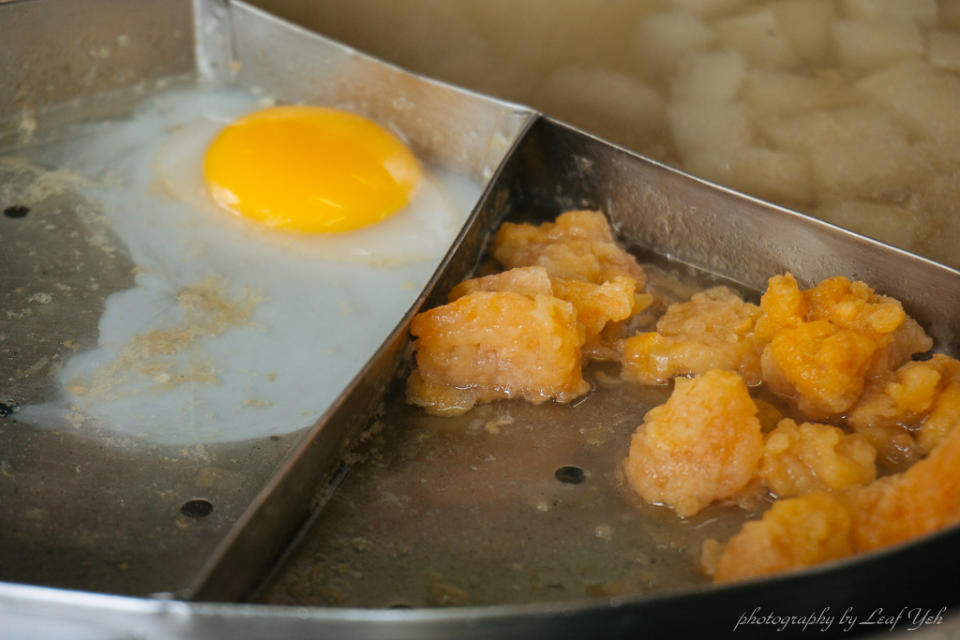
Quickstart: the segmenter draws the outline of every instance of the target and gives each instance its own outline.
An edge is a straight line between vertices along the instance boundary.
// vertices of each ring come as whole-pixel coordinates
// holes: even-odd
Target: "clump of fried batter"
[[[538,295],[553,296],[553,285],[550,277],[545,268],[539,267],[525,267],[512,269],[486,276],[469,279],[462,282],[453,288],[448,295],[448,301],[452,302],[468,294],[479,291],[498,292],[511,292],[526,295],[532,297]]]
[[[724,369],[739,372],[747,385],[758,385],[761,381],[760,355],[765,343],[755,335],[754,329],[761,312],[760,307],[746,302],[726,287],[716,287],[693,295],[690,301],[671,305],[657,323],[657,331],[645,333],[629,338],[623,344],[622,375],[625,379],[645,384],[661,384],[677,376],[702,374],[711,369]]]
[[[897,300],[876,294],[867,284],[839,276],[825,280],[812,289],[801,292],[792,274],[770,278],[768,289],[760,300],[764,314],[757,324],[757,334],[770,340],[762,355],[761,363],[764,381],[778,394],[794,399],[804,415],[817,419],[839,414],[849,409],[858,399],[868,378],[881,375],[901,364],[913,354],[928,350],[933,344],[917,323],[907,316]]]
[[[799,425],[791,419],[785,419],[765,438],[764,451],[759,470],[759,475],[769,489],[779,498],[788,498],[818,491],[836,491],[869,483],[876,478],[876,450],[863,436],[856,434],[846,434],[842,429],[829,425],[814,423],[803,423]]]
[[[760,521],[749,522],[723,547],[713,540],[702,548],[702,563],[706,569],[715,568],[714,581],[737,580],[802,567],[855,553],[868,551],[927,534],[960,521],[960,429],[952,427],[934,447],[929,456],[902,472],[877,479],[864,486],[854,487],[835,495],[822,492],[777,501]]]
[[[465,281],[454,288],[448,297],[451,301],[475,291],[509,291],[526,295],[551,295],[571,303],[576,311],[576,321],[582,326],[585,333],[584,356],[589,360],[619,360],[618,335],[614,330],[637,311],[636,280],[619,275],[601,284],[551,277],[543,267],[524,267]]]
[[[827,492],[814,492],[801,497],[779,500],[765,513],[761,520],[746,522],[740,532],[733,536],[720,551],[716,542],[708,539],[703,548],[704,566],[713,568],[714,582],[725,582],[772,574],[796,568],[810,566],[849,555],[853,550],[851,539],[851,514],[841,499]]]
[[[641,301],[635,292],[637,284],[634,279],[623,276],[616,277],[599,285],[583,281],[552,278],[554,295],[573,304],[577,312],[577,320],[584,328],[585,332],[584,357],[590,361],[616,361],[620,359],[620,338],[623,322],[650,303],[649,299]]]
[[[504,223],[494,236],[492,253],[495,260],[507,268],[534,266],[544,267],[550,276],[570,280],[577,280],[600,284],[621,276],[633,279],[640,291],[646,286],[646,276],[634,257],[617,244],[604,214],[598,211],[581,210],[563,213],[553,222],[547,222],[540,225]]]
[[[448,304],[418,315],[412,323],[417,367],[407,381],[407,400],[435,414],[454,415],[467,411],[477,403],[506,398],[521,398],[535,403],[549,399],[566,403],[590,390],[580,371],[582,360],[620,360],[621,328],[630,317],[650,303],[650,297],[640,293],[645,285],[645,273],[632,256],[617,245],[604,215],[595,211],[572,211],[539,226],[505,223],[494,240],[494,257],[509,270],[461,283],[451,291]]]
[[[745,487],[754,475],[763,450],[763,440],[756,407],[739,375],[729,371],[713,370],[693,379],[678,379],[668,402],[649,411],[633,436],[625,468],[627,479],[634,490],[647,501],[665,504],[682,517],[693,515],[715,500],[731,497]]]
[[[960,420],[960,362],[945,355],[935,354],[929,361],[909,362],[898,369],[869,383],[857,403],[847,416],[847,422],[853,429],[867,437],[880,452],[886,462],[894,466],[912,462],[931,451]]]
[[[726,545],[709,539],[702,548],[702,561],[718,581],[736,580],[807,566],[886,545],[960,521],[960,383],[960,362],[939,354],[926,362],[907,362],[913,354],[929,350],[933,342],[895,299],[879,295],[864,283],[837,276],[803,291],[790,273],[772,278],[758,308],[722,286],[697,293],[687,302],[671,305],[657,323],[656,330],[621,341],[621,330],[650,300],[641,295],[646,279],[635,259],[617,245],[604,215],[594,211],[571,211],[544,225],[504,224],[494,238],[493,256],[507,271],[463,282],[451,291],[448,304],[418,315],[413,322],[417,367],[408,380],[407,399],[434,414],[460,414],[479,403],[504,398],[567,402],[589,390],[580,370],[584,360],[622,360],[622,378],[653,385],[678,378],[668,402],[649,411],[634,435],[623,467],[628,484],[646,501],[671,507],[680,517],[692,516],[716,500],[757,506],[774,494],[778,499],[760,520],[749,522]],[[746,386],[764,383],[811,420],[833,419],[833,425],[784,419],[776,407],[752,399]],[[876,480],[878,448],[886,463],[921,461],[904,472]],[[841,429],[843,414],[853,434]]]
[[[517,293],[477,291],[466,295],[448,304],[417,315],[411,325],[411,334],[417,337],[416,369],[408,380],[407,399],[434,414],[454,415],[466,412],[476,403],[515,397],[536,403],[550,399],[567,402],[587,392],[590,386],[582,379],[580,349],[584,343],[584,329],[576,322],[576,312],[572,304],[552,296],[539,294],[531,296]]]
[[[904,472],[884,477],[851,493],[854,543],[857,551],[865,551],[892,544],[928,533],[960,521],[960,429],[952,428],[933,449],[927,458],[921,460]]]

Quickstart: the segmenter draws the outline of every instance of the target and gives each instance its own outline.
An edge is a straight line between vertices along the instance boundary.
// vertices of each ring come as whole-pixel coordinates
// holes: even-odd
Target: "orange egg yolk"
[[[222,130],[209,146],[204,159],[205,180],[214,199],[225,209],[273,228],[311,233],[350,231],[380,222],[406,206],[410,201],[422,176],[420,164],[403,142],[379,125],[361,116],[333,109],[311,106],[281,106],[254,112],[235,120]]]

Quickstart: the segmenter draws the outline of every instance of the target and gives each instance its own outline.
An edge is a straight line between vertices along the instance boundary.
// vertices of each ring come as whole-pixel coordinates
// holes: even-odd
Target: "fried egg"
[[[377,223],[406,206],[421,180],[420,164],[402,141],[372,121],[349,112],[307,105],[292,105],[265,109],[236,119],[220,131],[207,150],[204,161],[204,175],[212,196],[223,208],[273,228],[306,232],[336,232],[351,231]]]
[[[58,398],[42,406],[24,407],[20,419],[40,424],[62,418],[79,427],[98,427],[163,444],[225,442],[290,432],[313,424],[383,342],[423,287],[479,197],[481,186],[464,177],[422,166],[399,137],[382,126],[349,113],[294,105],[264,109],[263,99],[246,90],[195,88],[173,91],[153,97],[129,119],[81,126],[72,142],[34,160],[82,175],[80,196],[93,203],[135,266],[135,287],[109,295],[100,321],[97,348],[71,357],[57,374]],[[277,132],[277,117],[296,116],[294,130]],[[320,120],[319,131],[307,135],[297,126]],[[244,154],[259,161],[242,163]]]

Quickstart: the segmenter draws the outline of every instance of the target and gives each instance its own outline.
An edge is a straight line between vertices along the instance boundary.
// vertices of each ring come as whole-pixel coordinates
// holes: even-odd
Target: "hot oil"
[[[402,393],[394,395],[367,443],[355,455],[355,464],[297,550],[259,598],[266,603],[358,607],[481,605],[543,602],[671,591],[710,583],[699,567],[700,547],[706,538],[727,539],[768,504],[761,500],[748,511],[732,505],[714,505],[685,520],[666,508],[642,503],[625,484],[620,471],[633,434],[648,410],[666,401],[672,386],[647,386],[621,381],[617,362],[589,365],[583,373],[593,388],[590,394],[568,405],[504,401],[479,406],[458,417],[435,417],[405,403]],[[656,309],[638,318],[637,331],[652,325],[665,307],[707,287],[726,284],[755,302],[759,295],[705,272],[661,260],[645,264]]]

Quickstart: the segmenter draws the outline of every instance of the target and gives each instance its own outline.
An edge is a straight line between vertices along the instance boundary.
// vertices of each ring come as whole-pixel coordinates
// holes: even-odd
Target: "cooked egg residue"
[[[160,93],[147,101],[129,119],[77,125],[51,145],[20,150],[22,161],[54,171],[71,171],[80,177],[70,185],[77,200],[98,208],[97,226],[109,228],[118,252],[127,254],[134,265],[135,287],[109,294],[99,323],[97,347],[70,356],[56,374],[48,403],[23,407],[17,419],[36,426],[117,432],[156,443],[176,445],[235,441],[295,431],[308,426],[331,405],[402,318],[452,242],[480,194],[480,186],[469,179],[419,162],[416,157],[406,170],[419,172],[419,185],[383,182],[393,195],[360,194],[378,201],[408,197],[409,202],[381,220],[351,231],[310,234],[310,219],[296,227],[270,226],[245,215],[227,215],[209,192],[205,171],[219,135],[262,107],[261,98],[244,89],[193,88]],[[283,199],[285,187],[276,181],[254,194],[268,203],[275,188]]]
[[[204,174],[212,196],[223,208],[273,228],[304,232],[339,232],[350,231],[377,223],[408,205],[421,179],[421,165],[400,139],[373,121],[354,114],[334,109],[305,105],[293,105],[267,108],[238,118],[225,127],[212,142],[205,155]]]

